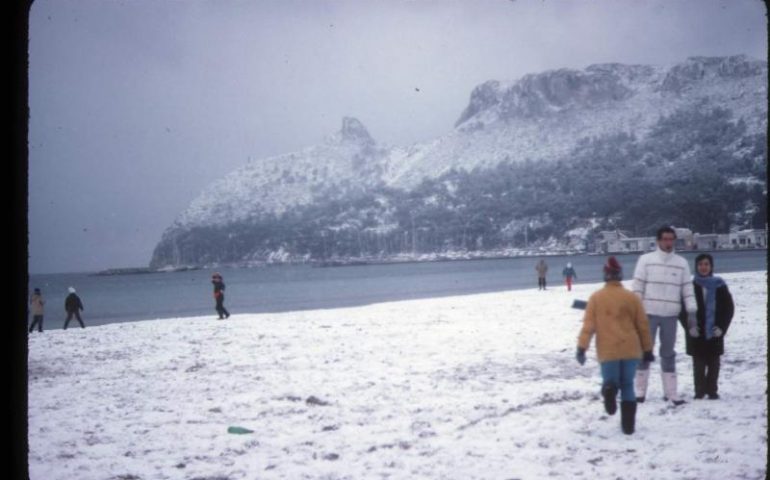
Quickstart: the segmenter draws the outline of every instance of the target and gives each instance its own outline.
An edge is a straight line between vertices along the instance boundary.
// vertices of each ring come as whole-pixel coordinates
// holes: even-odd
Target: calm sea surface
[[[288,311],[363,305],[378,302],[488,292],[538,287],[534,266],[540,256],[523,258],[318,268],[307,266],[278,266],[250,269],[220,269],[227,287],[225,305],[232,314]],[[87,326],[139,320],[206,315],[216,318],[210,281],[212,270],[111,276],[97,276],[86,274],[31,275],[29,289],[40,287],[46,300],[45,329],[61,328],[65,317],[64,302],[69,285],[75,287],[84,304],[83,319]],[[561,272],[567,262],[572,262],[578,276],[577,283],[601,281],[605,256],[547,256],[549,287],[563,287]],[[767,270],[767,250],[714,252],[716,273]],[[619,255],[626,279],[631,277],[638,255]],[[696,253],[684,253],[691,265]]]

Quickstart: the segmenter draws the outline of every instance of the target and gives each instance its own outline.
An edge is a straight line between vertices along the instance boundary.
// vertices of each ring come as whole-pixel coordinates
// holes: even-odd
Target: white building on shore
[[[767,248],[767,231],[762,229],[741,230],[723,234],[705,234],[693,233],[690,229],[673,227],[677,236],[675,248],[679,251],[698,250],[741,249]],[[631,237],[625,232],[619,230],[599,232],[595,247],[596,253],[612,254],[617,253],[642,253],[654,250],[657,244],[655,236]]]

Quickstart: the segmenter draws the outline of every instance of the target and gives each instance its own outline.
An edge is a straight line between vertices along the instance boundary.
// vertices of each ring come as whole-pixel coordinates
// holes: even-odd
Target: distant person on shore
[[[677,378],[675,366],[676,353],[674,349],[677,331],[677,320],[683,303],[686,311],[688,326],[695,323],[696,305],[691,275],[687,261],[682,257],[674,253],[676,234],[672,227],[664,226],[657,231],[657,247],[655,251],[640,256],[637,262],[632,283],[632,289],[641,299],[648,317],[651,336],[654,346],[656,334],[660,333],[659,355],[661,363],[661,376],[664,396],[664,400],[672,402],[675,407],[684,403],[677,391]],[[650,373],[650,364],[644,360],[637,371],[636,382],[637,402],[644,402]]]
[[[32,333],[37,325],[38,331],[42,333],[43,331],[43,327],[44,307],[45,301],[39,288],[35,288],[33,294],[30,299],[31,312],[33,316],[33,322],[29,328],[29,332]]]
[[[720,357],[724,352],[724,337],[731,322],[734,312],[733,300],[727,285],[723,279],[713,275],[713,257],[708,254],[699,254],[695,260],[695,273],[693,281],[695,297],[697,306],[696,323],[688,325],[688,315],[684,310],[680,313],[679,320],[685,330],[686,346],[686,353],[692,357],[694,380],[694,399],[702,399],[707,395],[710,400],[718,399],[718,381],[720,366]]]
[[[63,329],[66,330],[73,316],[76,318],[82,328],[86,328],[80,315],[80,311],[84,309],[81,299],[76,293],[75,287],[68,287],[69,294],[65,300],[65,308],[67,315]]]
[[[566,283],[569,292],[571,290],[573,279],[577,279],[577,275],[571,263],[571,262],[568,262],[562,273]]]
[[[217,272],[212,275],[212,282],[214,289],[214,296],[216,303],[216,310],[219,316],[220,321],[222,319],[229,318],[230,314],[224,307],[224,301],[225,297],[224,295],[225,285],[222,278],[221,274]]]
[[[546,263],[544,259],[540,259],[538,263],[536,264],[535,269],[538,275],[538,282],[539,290],[546,290],[546,277],[548,269],[548,265]]]
[[[601,391],[606,412],[613,416],[617,409],[617,393],[621,392],[621,430],[626,434],[634,434],[636,410],[636,396],[634,390],[634,379],[640,359],[650,362],[654,360],[652,340],[648,328],[648,320],[641,302],[637,296],[622,286],[622,268],[613,255],[607,261],[603,269],[604,273],[605,286],[590,296],[584,315],[582,328],[579,335],[576,356],[577,361],[583,366],[586,359],[585,355],[594,334],[596,335],[596,348],[603,381]]]

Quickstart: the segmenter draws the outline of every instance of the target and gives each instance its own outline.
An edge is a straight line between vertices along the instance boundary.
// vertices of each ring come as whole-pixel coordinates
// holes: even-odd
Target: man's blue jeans
[[[624,359],[622,360],[617,360],[601,362],[600,365],[603,381],[603,385],[613,384],[620,389],[622,401],[635,401],[636,399],[634,388],[634,380],[637,368],[640,361],[637,359]]]

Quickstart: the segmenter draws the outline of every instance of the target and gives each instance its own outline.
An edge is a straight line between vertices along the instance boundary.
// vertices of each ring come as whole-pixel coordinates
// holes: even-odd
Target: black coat
[[[697,321],[700,334],[696,339],[689,335],[686,314],[684,309],[678,318],[685,330],[686,346],[686,354],[692,356],[717,356],[724,354],[724,338],[728,329],[734,313],[734,304],[727,285],[722,286],[716,290],[715,326],[719,327],[723,333],[720,337],[705,338],[705,317],[706,309],[704,289],[693,282],[697,307]]]
[[[65,310],[68,312],[76,312],[80,310],[84,310],[81,300],[76,294],[70,293],[65,300]]]

